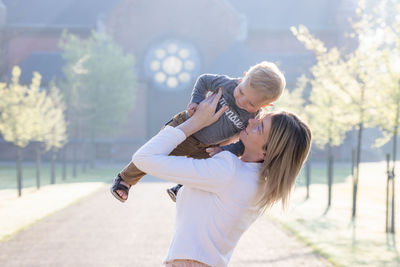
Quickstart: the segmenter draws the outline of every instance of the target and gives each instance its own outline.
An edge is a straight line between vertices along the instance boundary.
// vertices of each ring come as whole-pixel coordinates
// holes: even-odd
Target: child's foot
[[[182,186],[183,185],[179,184],[175,186],[166,190],[172,201],[176,202],[176,198],[179,190]]]
[[[130,187],[132,187],[129,184],[122,180],[122,179],[119,173],[117,176],[118,177],[115,177],[112,183],[110,190],[113,196],[119,200],[119,201],[124,202],[127,200],[129,192]]]

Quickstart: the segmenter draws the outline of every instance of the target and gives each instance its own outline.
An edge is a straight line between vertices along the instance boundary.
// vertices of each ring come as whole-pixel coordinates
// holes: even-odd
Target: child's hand
[[[223,151],[221,147],[217,146],[218,147],[212,147],[206,148],[206,152],[209,153],[210,157],[211,157]]]
[[[191,117],[194,113],[195,112],[198,105],[197,103],[191,102],[193,103],[189,103],[187,107],[188,116]]]

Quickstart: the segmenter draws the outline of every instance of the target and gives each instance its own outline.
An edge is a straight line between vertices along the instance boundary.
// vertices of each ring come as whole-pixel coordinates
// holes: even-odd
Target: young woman
[[[133,161],[139,169],[147,173],[175,183],[179,183],[184,185],[177,198],[175,227],[174,234],[168,253],[164,262],[165,266],[227,266],[233,251],[240,237],[264,210],[280,200],[285,205],[303,163],[309,152],[311,141],[311,133],[309,127],[296,116],[287,112],[271,113],[257,119],[251,119],[246,129],[240,132],[240,138],[246,148],[240,158],[225,150],[208,159],[195,159],[168,155],[172,150],[190,135],[217,120],[228,108],[224,107],[215,112],[221,92],[202,101],[191,118],[175,128],[168,126],[144,145],[134,154]]]

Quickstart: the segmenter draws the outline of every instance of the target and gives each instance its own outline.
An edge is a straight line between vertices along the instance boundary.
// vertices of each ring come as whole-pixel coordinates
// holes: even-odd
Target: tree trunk
[[[77,176],[77,146],[75,142],[73,145],[73,163],[72,170],[73,174],[72,174],[75,179]]]
[[[392,205],[391,212],[391,233],[395,234],[395,178],[393,168],[392,171],[392,192],[391,207]]]
[[[82,172],[85,173],[86,173],[87,167],[87,144],[86,140],[84,140],[82,146]]]
[[[393,138],[393,157],[391,175],[392,181],[391,210],[392,214],[391,215],[391,233],[395,233],[395,182],[395,167],[396,163],[397,145],[397,139],[398,131],[399,119],[400,107],[400,103],[397,103],[397,105],[394,131]]]
[[[386,197],[386,205],[385,228],[385,232],[388,233],[390,232],[389,221],[389,201],[390,195],[389,197],[390,191],[390,154],[386,154],[387,170],[387,178]]]
[[[306,184],[307,192],[306,199],[309,199],[309,191],[311,179],[311,164],[309,160],[307,160],[306,165]]]
[[[356,150],[352,149],[351,160],[351,175],[354,176],[355,170],[354,171],[355,167],[355,151]]]
[[[390,154],[388,154],[386,155],[387,163],[387,179],[386,196],[386,205],[385,228],[385,232],[388,233],[389,231],[389,189],[390,179],[389,172],[390,168],[389,164],[390,160]]]
[[[399,121],[398,123],[399,118],[399,114],[397,114],[396,119],[397,123],[394,128],[393,141],[392,154],[393,152],[393,162],[392,160],[393,164],[393,170],[395,167],[396,158],[397,150],[397,139],[398,131],[398,127]]]
[[[94,141],[95,139],[94,132],[92,131],[90,139],[89,157],[89,165],[91,169],[94,169],[94,165],[95,149],[95,141]]]
[[[37,189],[40,189],[41,184],[40,181],[40,177],[41,159],[41,151],[40,147],[41,145],[39,142],[36,147],[36,183]]]
[[[22,148],[18,146],[17,147],[17,160],[16,164],[17,174],[17,182],[18,196],[20,197],[22,194],[22,178],[23,180],[22,173]]]
[[[353,198],[352,215],[352,219],[354,220],[356,216],[357,202],[357,196],[359,177],[359,173],[361,150],[362,138],[363,126],[363,122],[359,122],[359,128],[358,132],[356,156],[355,168],[355,172],[353,176]]]
[[[64,145],[64,148],[62,150],[62,179],[63,181],[66,180],[66,165],[67,167],[66,160],[66,156],[67,150],[66,152],[67,146],[68,145]]]
[[[56,177],[55,176],[55,166],[56,154],[54,149],[52,149],[51,154],[51,184],[55,184]]]
[[[327,170],[328,182],[328,206],[327,208],[329,209],[331,205],[332,194],[332,190],[333,172],[333,158],[332,151],[332,147],[329,143],[328,148],[328,166]]]
[[[73,151],[73,171],[72,169],[73,174],[72,174],[75,179],[77,177],[78,161],[78,143],[80,139],[80,134],[79,127],[76,125],[75,124],[74,130],[74,134]],[[77,119],[76,117],[73,118]],[[79,150],[82,151],[81,149]],[[79,147],[81,148],[81,146]]]

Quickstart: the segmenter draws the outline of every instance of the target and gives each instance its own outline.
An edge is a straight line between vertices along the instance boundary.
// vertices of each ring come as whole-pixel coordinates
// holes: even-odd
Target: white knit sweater
[[[193,259],[212,266],[227,266],[233,251],[241,236],[255,220],[259,214],[259,210],[256,205],[262,194],[258,174],[260,163],[244,163],[238,157],[227,151],[222,152],[209,159],[194,159],[181,156],[167,156],[171,151],[186,138],[181,130],[168,126],[167,127],[141,147],[133,156],[132,160],[138,168],[149,174],[176,183],[184,184],[178,194],[176,208],[176,215],[174,235],[165,261],[176,259]]]

